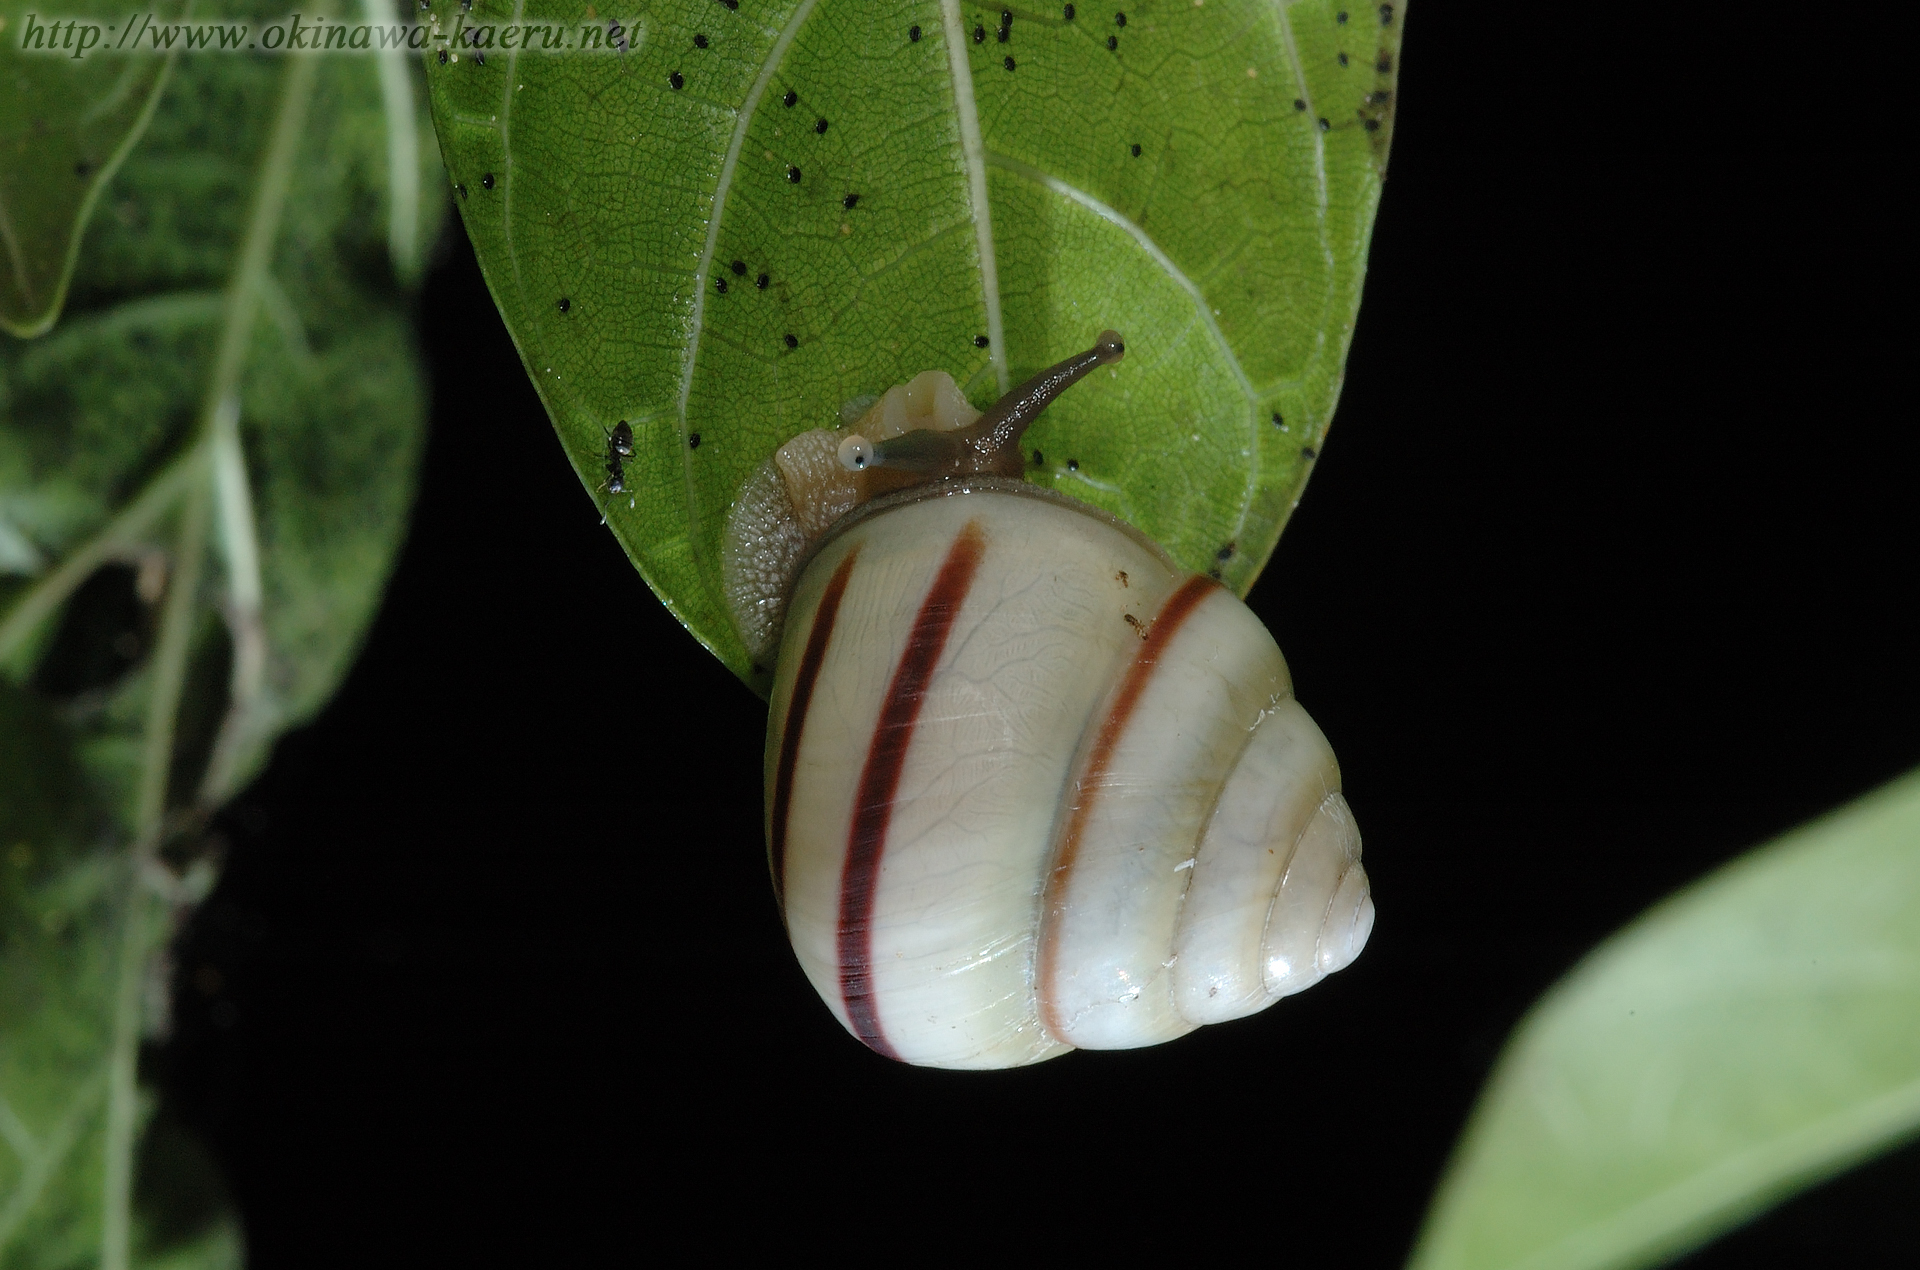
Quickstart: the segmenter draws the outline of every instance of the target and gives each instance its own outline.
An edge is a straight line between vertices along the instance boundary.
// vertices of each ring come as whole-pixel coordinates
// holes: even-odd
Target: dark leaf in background
[[[314,714],[343,675],[373,615],[411,507],[426,408],[403,287],[418,261],[392,249],[422,241],[419,188],[439,189],[437,167],[419,170],[421,118],[406,93],[408,66],[388,60],[194,56],[178,63],[143,134],[102,189],[76,259],[49,246],[49,225],[85,222],[88,203],[51,178],[13,181],[2,191],[13,226],[36,226],[31,260],[64,259],[73,270],[66,313],[41,339],[0,343],[0,742],[0,886],[0,1261],[9,1266],[236,1265],[241,1241],[214,1176],[139,1079],[140,1048],[169,1031],[167,938],[212,882],[219,850],[203,836],[204,820],[261,768],[276,737]],[[33,135],[67,92],[95,95],[109,70],[125,92],[146,91],[159,62],[98,57],[76,69],[8,47],[0,64],[20,95],[0,100],[0,136]],[[37,163],[59,152],[52,143],[30,147]]]

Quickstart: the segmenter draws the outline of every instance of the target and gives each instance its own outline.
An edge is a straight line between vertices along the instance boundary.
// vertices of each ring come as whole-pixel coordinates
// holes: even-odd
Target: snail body
[[[1364,944],[1374,919],[1358,838],[1329,744],[1293,697],[1286,661],[1260,621],[1223,586],[1176,566],[1158,546],[1116,517],[1002,474],[1026,423],[1061,388],[1122,348],[1110,332],[1094,350],[1039,376],[980,417],[952,416],[946,437],[843,435],[832,446],[843,469],[936,471],[843,512],[811,543],[784,599],[765,762],[769,866],[801,967],[844,1026],[876,1052],[914,1064],[968,1068],[1015,1067],[1077,1048],[1126,1048],[1168,1041],[1200,1025],[1249,1015],[1348,964]]]

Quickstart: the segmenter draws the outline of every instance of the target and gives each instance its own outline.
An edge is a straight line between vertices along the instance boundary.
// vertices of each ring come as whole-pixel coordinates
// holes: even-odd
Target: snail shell
[[[846,513],[813,548],[788,596],[771,700],[765,770],[769,862],[795,953],[822,998],[853,1035],[884,1056],[935,1067],[999,1068],[1039,1061],[1074,1048],[1126,1048],[1168,1041],[1201,1025],[1249,1015],[1347,965],[1365,944],[1374,916],[1355,826],[1328,742],[1296,701],[1282,654],[1255,615],[1217,582],[1177,567],[1155,543],[1108,514],[1012,478],[964,475],[908,488]]]

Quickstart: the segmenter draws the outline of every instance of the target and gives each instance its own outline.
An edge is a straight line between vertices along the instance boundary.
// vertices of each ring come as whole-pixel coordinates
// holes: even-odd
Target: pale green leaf
[[[76,52],[57,19],[96,18],[115,27],[115,41],[134,33],[119,30],[133,10],[122,0],[86,0],[57,6],[57,15],[31,0],[0,0],[0,331],[23,337],[45,332],[58,317],[77,258],[81,237],[95,202],[146,125],[173,63],[173,56],[156,54],[104,56]],[[147,7],[154,18],[164,20],[182,13],[184,0],[165,0]]]
[[[1582,1270],[1649,1265],[1703,1240],[1787,1194],[1920,1130],[1920,773],[1728,866],[1655,909],[1597,950],[1544,999],[1522,1025],[1490,1081],[1434,1204],[1412,1265],[1417,1270]]]
[[[681,0],[598,12],[581,0],[482,0],[466,15],[456,0],[434,0],[441,33],[475,32],[428,61],[434,117],[462,213],[492,291],[570,457],[639,570],[694,633],[739,675],[764,688],[720,597],[718,551],[727,510],[747,477],[789,435],[839,422],[839,406],[935,367],[952,373],[978,405],[1113,326],[1128,338],[1129,357],[1066,396],[1029,434],[1032,478],[1124,515],[1193,569],[1215,570],[1242,593],[1257,576],[1304,484],[1338,395],[1390,138],[1402,7],[1153,0],[1124,8],[1018,8],[1001,42],[1000,7],[935,0]],[[636,432],[626,496],[605,491],[606,431],[625,418]],[[616,18],[626,51],[556,57],[541,44],[604,37]],[[505,48],[497,26],[509,20],[547,25],[532,49]]]
[[[139,1044],[165,1027],[165,941],[213,876],[200,835],[207,816],[259,768],[278,734],[316,712],[341,678],[370,621],[405,530],[425,425],[424,387],[406,316],[410,280],[440,205],[422,211],[421,147],[396,142],[425,128],[408,65],[398,87],[377,58],[182,58],[148,129],[106,190],[80,253],[67,313],[51,333],[30,343],[0,338],[0,1188],[0,1267],[235,1266],[240,1240],[191,1145],[173,1141],[135,1077]]]

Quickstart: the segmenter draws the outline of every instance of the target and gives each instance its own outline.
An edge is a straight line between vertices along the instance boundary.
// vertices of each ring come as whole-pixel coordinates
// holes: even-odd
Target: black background
[[[417,520],[364,656],[323,718],[283,741],[271,769],[221,820],[229,868],[178,947],[177,1031],[155,1064],[175,1105],[213,1144],[241,1201],[258,1270],[291,1265],[573,1263],[595,1251],[632,1258],[691,1237],[716,1253],[775,1237],[791,1246],[1049,1258],[1137,1239],[1244,1233],[1280,1259],[1301,1250],[1356,1267],[1396,1266],[1497,1047],[1529,1002],[1599,940],[1677,885],[1920,762],[1909,334],[1887,316],[1909,261],[1886,194],[1895,74],[1859,27],[1758,28],[1724,5],[1676,14],[1416,5],[1406,40],[1393,162],[1340,414],[1308,493],[1251,600],[1287,651],[1300,696],[1335,745],[1365,838],[1380,920],[1357,965],[1263,1015],[1147,1052],[1075,1055],[1022,1072],[970,1076],[893,1067],[844,1036],[793,964],[765,880],[759,815],[763,706],[679,629],[632,571],[562,456],[457,227],[420,303],[436,403]],[[1698,1266],[1888,1260],[1919,1245],[1920,1152],[1910,1148],[1790,1205],[1697,1257]]]

